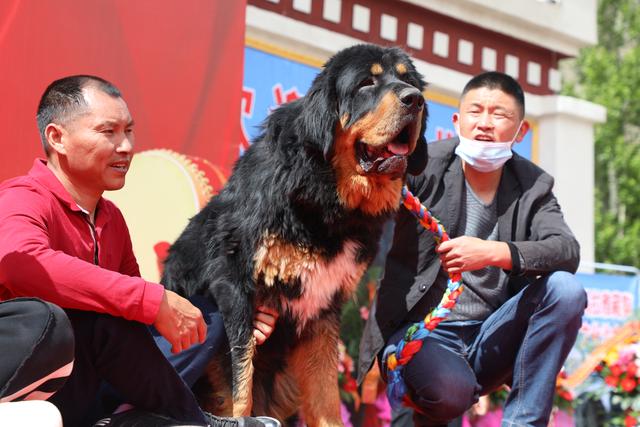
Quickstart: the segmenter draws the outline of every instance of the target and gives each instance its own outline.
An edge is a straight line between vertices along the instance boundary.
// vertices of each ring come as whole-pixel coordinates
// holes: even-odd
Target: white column
[[[554,192],[565,215],[565,219],[576,236],[581,246],[581,264],[595,263],[594,226],[594,124],[604,122],[606,118],[606,111],[604,107],[586,101],[564,96],[553,95],[551,96],[537,97],[538,105],[534,105],[539,130],[537,156],[538,164],[555,178]],[[580,271],[588,271],[591,267],[583,266]]]

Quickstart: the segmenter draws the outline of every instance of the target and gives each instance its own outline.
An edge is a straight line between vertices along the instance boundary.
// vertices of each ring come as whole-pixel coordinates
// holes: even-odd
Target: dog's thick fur
[[[409,58],[402,50],[361,44],[342,51],[327,62],[305,97],[275,109],[264,122],[262,134],[238,161],[225,188],[193,219],[172,247],[166,261],[162,284],[186,296],[203,294],[215,300],[222,315],[230,349],[230,375],[225,375],[224,360],[212,360],[207,380],[212,390],[204,396],[205,406],[213,412],[238,416],[253,413],[270,415],[283,420],[301,409],[309,426],[341,425],[337,379],[337,346],[341,303],[350,296],[376,253],[383,224],[398,210],[405,172],[417,174],[427,165],[425,134],[427,111],[422,94],[425,84]],[[256,350],[252,333],[254,310],[257,305],[268,305],[280,313],[273,335]],[[229,366],[229,352],[222,352],[223,357]]]

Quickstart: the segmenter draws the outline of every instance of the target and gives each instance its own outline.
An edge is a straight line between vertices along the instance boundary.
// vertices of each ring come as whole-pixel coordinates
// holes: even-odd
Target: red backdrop
[[[237,157],[240,138],[239,112],[241,92],[246,1],[200,0],[103,0],[89,1],[67,0],[44,0],[40,1],[2,0],[0,4],[0,121],[2,132],[0,139],[0,180],[26,173],[35,157],[43,156],[34,116],[40,95],[51,81],[70,74],[94,74],[109,80],[121,89],[136,123],[137,151],[152,148],[170,148],[182,153],[204,157],[219,165],[226,174]]]

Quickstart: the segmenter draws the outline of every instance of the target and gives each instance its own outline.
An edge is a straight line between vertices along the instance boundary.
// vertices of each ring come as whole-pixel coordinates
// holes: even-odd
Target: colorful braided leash
[[[456,274],[450,274],[446,290],[438,306],[429,313],[422,322],[417,322],[410,326],[402,339],[395,345],[391,344],[384,350],[382,362],[386,364],[388,380],[387,394],[392,407],[397,408],[402,404],[418,409],[408,396],[405,384],[402,375],[402,369],[421,348],[424,340],[437,325],[449,315],[463,289],[460,272]],[[450,239],[444,228],[409,190],[405,185],[402,190],[403,204],[418,220],[425,228],[431,231],[437,244]]]

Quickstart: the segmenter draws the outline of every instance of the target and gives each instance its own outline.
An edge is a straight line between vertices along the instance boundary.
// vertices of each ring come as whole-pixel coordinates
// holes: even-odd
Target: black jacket
[[[513,268],[506,277],[508,289],[513,296],[527,283],[528,278],[559,270],[576,272],[579,262],[579,245],[565,221],[552,189],[554,181],[552,177],[528,160],[515,153],[505,165],[497,194],[498,227],[500,239],[508,243],[511,250]],[[358,372],[360,382],[371,367],[374,359],[392,333],[406,321],[407,314],[429,290],[441,269],[432,234],[423,228],[406,209],[401,208],[397,216],[392,248],[387,256],[384,275],[371,308],[370,314],[361,339]],[[429,158],[427,167],[421,175],[409,178],[408,183],[409,188],[444,226],[451,237],[460,236],[459,212],[464,188],[464,177],[461,161],[454,153],[458,138],[428,144]]]

